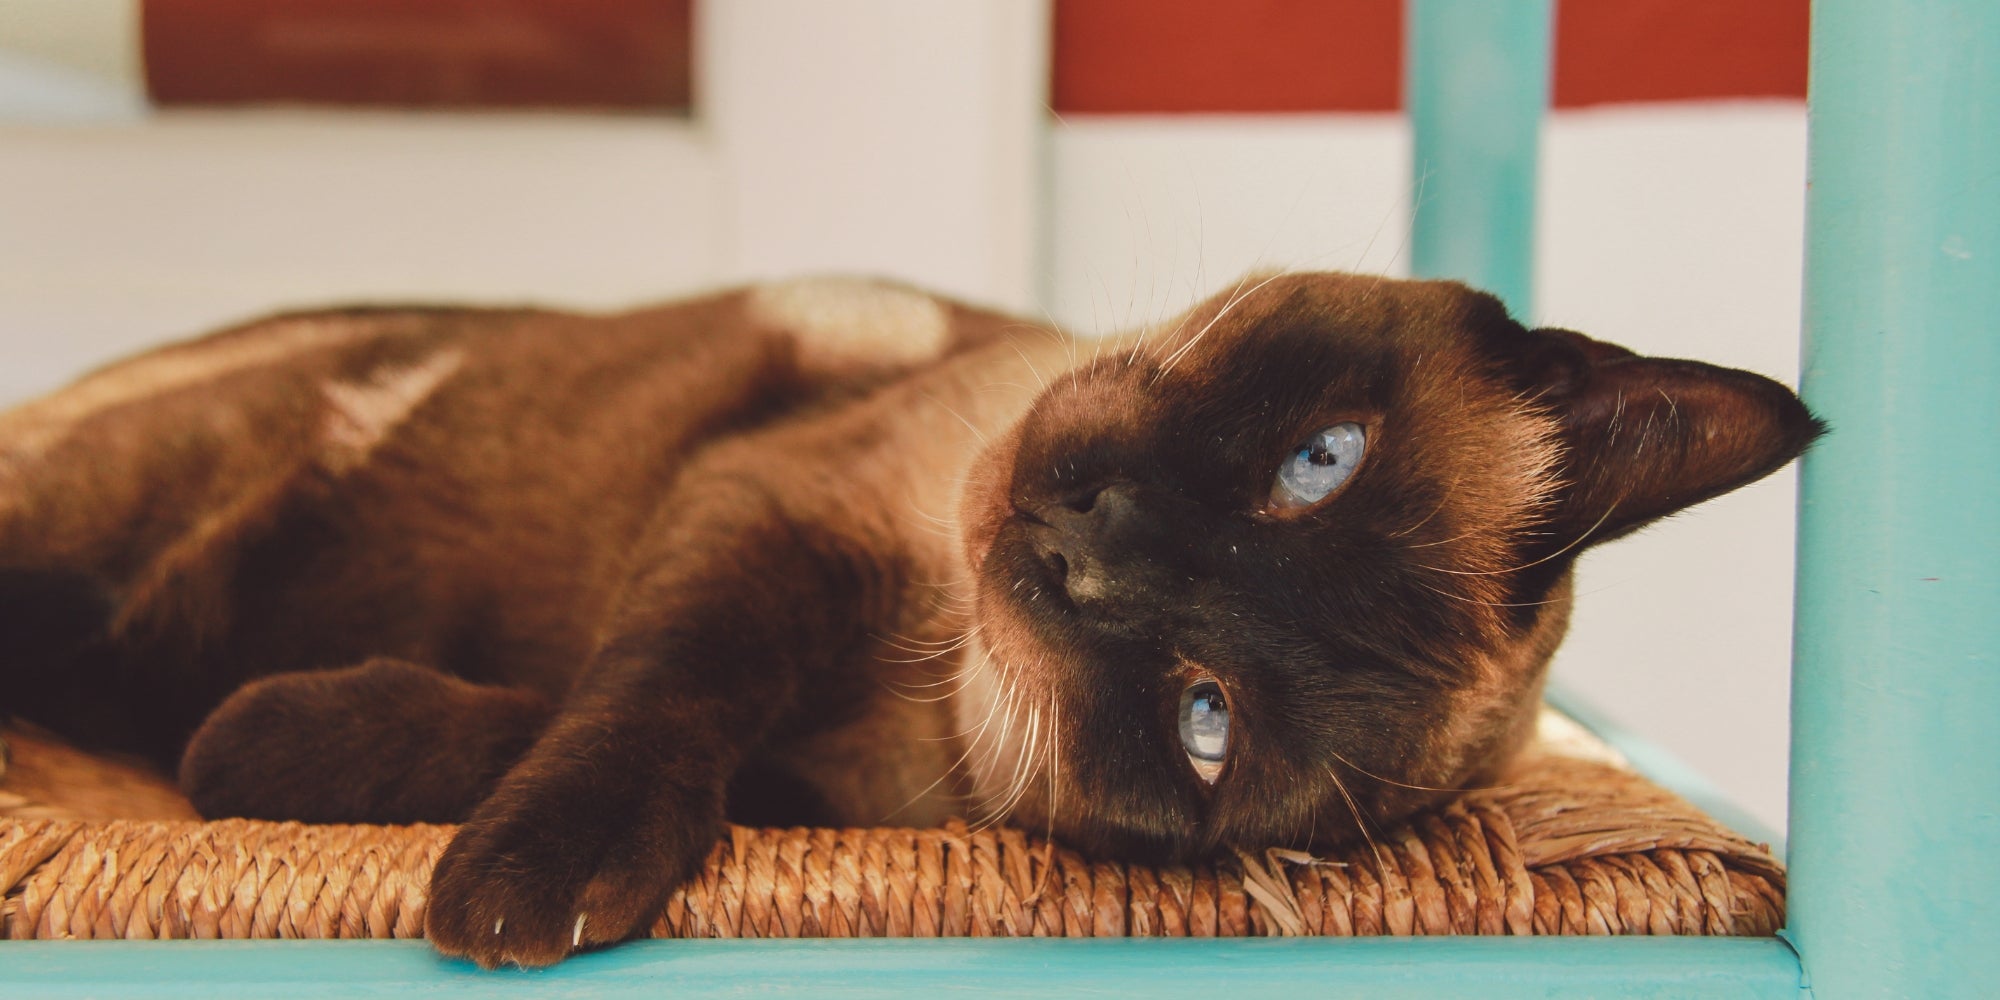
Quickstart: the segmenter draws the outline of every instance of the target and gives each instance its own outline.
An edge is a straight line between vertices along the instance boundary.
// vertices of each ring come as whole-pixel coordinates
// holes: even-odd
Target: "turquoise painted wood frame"
[[[2000,4],[1989,0],[1820,0],[1814,5],[1804,395],[1835,430],[1804,462],[1793,718],[1791,930],[1781,939],[1312,939],[1217,941],[668,941],[635,943],[536,972],[481,973],[411,942],[10,943],[0,946],[0,997],[172,997],[428,995],[718,996],[747,993],[1038,996],[1069,992],[1158,997],[1619,997],[1978,996],[2000,984],[2000,553],[2000,185]],[[1419,274],[1457,276],[1499,291],[1518,315],[1530,316],[1533,198],[1540,116],[1546,103],[1551,0],[1410,0],[1410,103],[1417,139],[1413,259]],[[1716,809],[1712,792],[1658,752],[1611,731],[1653,776]]]

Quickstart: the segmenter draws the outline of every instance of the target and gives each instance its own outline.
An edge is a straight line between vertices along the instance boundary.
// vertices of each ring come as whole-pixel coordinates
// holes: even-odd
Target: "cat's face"
[[[991,445],[966,496],[964,548],[976,573],[980,651],[970,691],[986,806],[1086,847],[1137,856],[1184,857],[1227,844],[1325,844],[1356,837],[1454,790],[1487,779],[1530,734],[1546,663],[1567,624],[1569,563],[1581,548],[1763,475],[1798,453],[1815,427],[1791,393],[1759,377],[1688,362],[1651,360],[1562,331],[1524,331],[1491,298],[1454,285],[1322,273],[1250,282],[1193,310],[1185,319],[1056,380],[1009,436]]]

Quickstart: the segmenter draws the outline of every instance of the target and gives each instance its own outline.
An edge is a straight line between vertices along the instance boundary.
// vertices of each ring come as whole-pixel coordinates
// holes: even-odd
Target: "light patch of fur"
[[[1631,770],[1629,761],[1616,749],[1567,715],[1544,704],[1539,711],[1533,747],[1534,751],[1602,763],[1625,770]]]
[[[760,286],[752,292],[747,306],[754,321],[794,333],[803,363],[813,368],[858,364],[891,364],[921,362],[941,356],[951,333],[949,310],[935,298],[911,289],[874,281],[845,278],[812,278]]]
[[[1483,473],[1449,483],[1454,506],[1460,511],[1453,547],[1461,559],[1455,583],[1473,603],[1503,600],[1506,575],[1518,567],[1513,539],[1545,520],[1562,484],[1558,475],[1562,453],[1559,421],[1529,399],[1467,396],[1464,386],[1477,384],[1477,373],[1438,358],[1427,363],[1450,365],[1445,370],[1425,372],[1410,409],[1427,414],[1463,411],[1464,417],[1435,438],[1435,448],[1454,457],[1444,467],[1478,469]]]
[[[379,369],[362,382],[326,384],[322,391],[328,404],[322,423],[321,465],[333,474],[343,474],[364,464],[377,446],[449,377],[457,372],[465,363],[465,352],[457,347],[438,352],[415,364]]]
[[[76,424],[96,414],[254,367],[277,363],[307,351],[342,344],[383,332],[383,323],[349,318],[301,317],[269,323],[196,342],[166,348],[95,372],[65,388],[0,415],[0,450],[11,453],[14,462],[28,461],[46,452]]]

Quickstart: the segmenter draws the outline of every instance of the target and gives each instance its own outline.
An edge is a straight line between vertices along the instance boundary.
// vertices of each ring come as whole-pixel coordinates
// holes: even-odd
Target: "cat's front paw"
[[[719,824],[671,824],[677,829],[645,830],[628,815],[602,825],[555,816],[546,811],[501,811],[463,825],[433,870],[425,930],[434,947],[448,955],[467,958],[488,969],[508,964],[526,967],[550,965],[578,950],[621,941],[645,932],[662,911],[670,893],[700,865],[715,844]]]

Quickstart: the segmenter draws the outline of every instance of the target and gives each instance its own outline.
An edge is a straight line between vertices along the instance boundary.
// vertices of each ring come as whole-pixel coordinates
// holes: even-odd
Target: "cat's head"
[[[1494,298],[1455,284],[1336,274],[1289,274],[1249,282],[1055,380],[1011,433],[992,443],[965,495],[963,546],[975,573],[981,657],[972,665],[969,706],[987,806],[1089,848],[1147,857],[1187,857],[1227,844],[1331,844],[1404,814],[1493,774],[1530,736],[1547,663],[1568,623],[1571,563],[1581,550],[1768,474],[1801,452],[1820,428],[1789,389],[1758,375],[1687,361],[1648,358],[1568,331],[1523,329]]]

